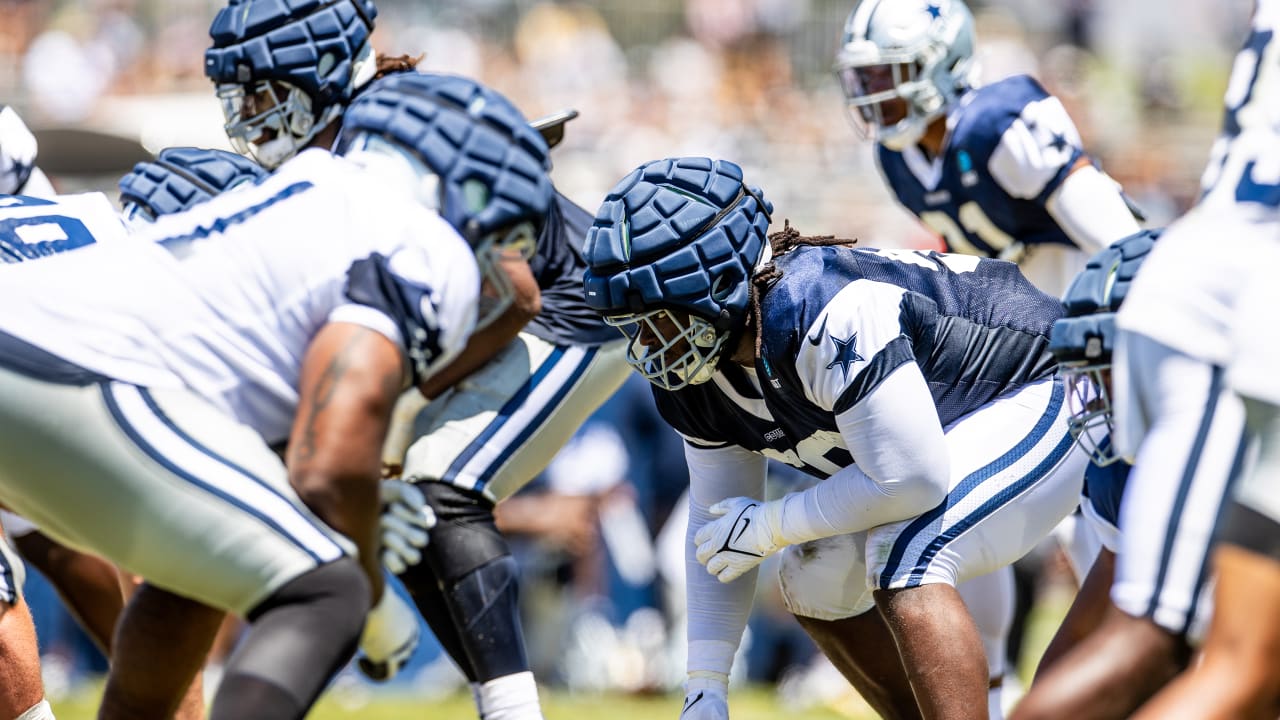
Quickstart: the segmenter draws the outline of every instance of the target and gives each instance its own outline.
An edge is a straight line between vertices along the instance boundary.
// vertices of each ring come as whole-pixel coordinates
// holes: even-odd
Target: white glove
[[[700,527],[694,538],[697,560],[723,583],[731,582],[760,564],[767,557],[782,547],[779,529],[783,507],[781,501],[762,502],[746,497],[736,497],[720,501],[708,509],[711,514],[722,516]]]
[[[392,574],[399,575],[422,560],[421,548],[427,546],[429,539],[428,530],[436,525],[436,517],[420,489],[410,483],[395,479],[381,480],[380,493],[383,509],[380,519],[381,548],[381,562]]]
[[[385,681],[393,678],[412,656],[419,644],[420,634],[417,614],[404,600],[388,586],[378,604],[370,610],[360,639],[356,665],[365,676],[377,681]]]
[[[727,701],[727,677],[717,674],[724,680],[707,680],[691,677],[686,684],[686,694],[679,720],[728,720],[729,716]]]

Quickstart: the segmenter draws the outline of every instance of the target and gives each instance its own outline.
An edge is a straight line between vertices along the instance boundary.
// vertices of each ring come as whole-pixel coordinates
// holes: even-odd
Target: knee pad
[[[494,504],[480,493],[462,489],[437,481],[418,481],[417,485],[436,514],[438,524],[429,532],[430,541],[425,550],[427,561],[437,578],[446,585],[497,559],[508,556],[510,552],[507,542],[496,527],[493,512]]]
[[[529,670],[519,615],[518,570],[513,557],[505,555],[475,569],[453,583],[446,583],[445,589],[454,618],[464,639],[467,654],[481,682]]]
[[[864,554],[865,532],[824,538],[799,545],[788,546],[782,553],[779,566],[780,589],[788,611],[795,615],[826,621],[838,620],[861,614],[873,608],[875,603],[867,578]]]

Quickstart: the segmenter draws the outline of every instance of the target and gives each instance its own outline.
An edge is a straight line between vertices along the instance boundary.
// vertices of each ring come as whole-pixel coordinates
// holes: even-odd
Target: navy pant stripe
[[[897,573],[898,568],[913,539],[951,508],[961,501],[982,482],[1009,468],[1024,456],[1041,441],[1059,420],[1058,416],[1065,396],[1063,385],[1060,381],[1055,381],[1049,403],[1045,411],[1030,432],[1016,445],[997,459],[967,476],[947,496],[939,505],[923,514],[907,526],[894,544],[880,579],[881,586],[886,586]]]
[[[122,431],[145,453],[168,471],[214,496],[252,516],[281,536],[287,538],[319,563],[324,562],[313,550],[269,516],[239,499],[213,486],[170,461],[142,436],[122,411],[109,384],[102,384],[103,395],[109,411]],[[198,445],[193,445],[196,449],[227,467],[224,460]],[[157,418],[170,427],[174,427],[167,417],[159,413]],[[228,468],[244,473],[233,465]],[[148,407],[153,407],[149,397],[147,397]]]
[[[505,403],[494,419],[468,446],[451,464],[440,480],[451,482],[455,481],[457,476],[481,448],[510,420],[512,414],[522,405],[533,390],[554,368],[563,357],[567,349],[567,346],[556,346],[550,355],[526,381],[516,394]]]
[[[1160,559],[1160,566],[1154,582],[1153,592],[1145,615],[1150,617],[1155,615],[1172,559],[1172,551],[1180,525],[1186,502],[1203,453],[1216,411],[1223,381],[1223,369],[1217,366],[1213,366],[1206,407],[1187,461],[1170,514]]]
[[[552,398],[546,403],[513,441],[507,445],[494,461],[478,475],[480,479],[475,488],[481,490],[493,475],[527,440],[535,432],[540,428],[584,375],[598,352],[598,348],[591,348],[584,356],[567,380],[560,387]]]

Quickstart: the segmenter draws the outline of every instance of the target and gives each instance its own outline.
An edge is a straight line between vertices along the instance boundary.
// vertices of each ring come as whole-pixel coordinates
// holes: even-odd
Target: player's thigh
[[[351,545],[308,512],[290,488],[284,466],[254,431],[237,423],[188,391],[150,390],[117,383],[79,387],[42,383],[0,370],[0,422],[8,431],[0,436],[0,495],[52,536],[68,545],[95,552],[158,586],[242,615],[280,586],[310,569],[349,553]]]
[[[1132,616],[1152,618],[1160,626],[1177,633],[1186,633],[1208,594],[1203,592],[1209,569],[1209,546],[1222,503],[1244,457],[1242,402],[1228,389],[1223,370],[1136,336],[1138,354],[1153,356],[1140,382],[1148,425],[1126,485],[1119,515],[1120,541],[1112,599],[1119,608]]]
[[[1047,379],[1000,398],[963,417],[945,430],[953,473],[948,494],[942,503],[920,516],[870,530],[866,554],[870,585],[883,589],[909,587],[934,582],[953,584],[990,572],[1021,557],[1050,532],[1077,505],[1089,456],[1072,441],[1066,426],[1068,411],[1061,382]]]
[[[833,536],[786,547],[781,554],[778,568],[781,593],[786,607],[793,615],[827,621],[839,620],[864,613],[874,607],[874,598],[868,585],[865,561],[866,532]]]
[[[411,480],[445,481],[467,490],[480,491],[494,501],[505,499],[543,470],[578,427],[623,383],[630,369],[625,360],[625,342],[621,340],[596,347],[555,345],[523,332],[492,361],[425,408],[414,431],[418,436],[406,454],[404,475]]]

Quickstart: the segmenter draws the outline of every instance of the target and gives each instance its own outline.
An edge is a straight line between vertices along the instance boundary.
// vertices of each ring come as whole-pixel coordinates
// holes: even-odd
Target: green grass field
[[[336,697],[327,697],[308,717],[314,720],[333,720],[355,718],[363,720],[467,720],[475,717],[470,695],[455,695],[439,700],[406,700],[377,699],[367,703]],[[676,696],[572,696],[556,692],[547,692],[543,695],[545,716],[553,720],[576,720],[594,718],[613,720],[646,720],[652,718],[676,718],[679,712],[681,698]],[[735,720],[771,720],[785,715],[790,720],[809,720],[872,719],[876,715],[868,713],[852,715],[829,709],[799,712],[779,705],[771,688],[752,688],[733,695],[733,716]],[[97,692],[87,692],[74,698],[53,704],[59,720],[90,720],[96,716]]]
[[[313,720],[334,720],[356,718],[363,720],[469,720],[475,717],[470,695],[459,694],[437,699],[427,699],[371,693],[361,686],[353,690],[337,689],[329,692],[309,717]],[[675,695],[642,696],[620,695],[575,695],[545,688],[541,692],[545,714],[551,720],[578,720],[600,718],[622,720],[675,719],[678,715],[682,697]],[[783,706],[773,687],[755,686],[731,692],[731,707],[734,720],[773,720],[784,716],[788,720],[873,720],[877,717],[852,692],[825,707],[804,710]],[[1024,684],[1028,684],[1037,662],[1070,603],[1070,594],[1059,591],[1043,597],[1032,612],[1026,647],[1019,672]],[[93,720],[101,687],[95,686],[53,703],[53,708],[59,720]]]

